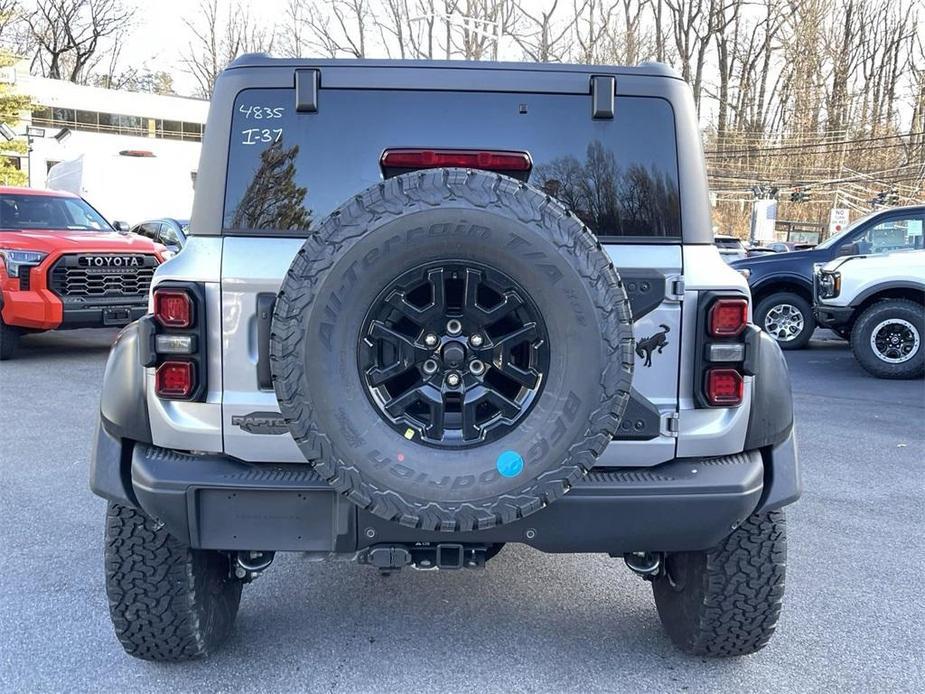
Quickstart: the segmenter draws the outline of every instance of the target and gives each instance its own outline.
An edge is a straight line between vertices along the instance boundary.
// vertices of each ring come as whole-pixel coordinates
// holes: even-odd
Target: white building
[[[17,132],[23,132],[26,126],[44,130],[44,137],[33,137],[32,154],[21,158],[20,169],[27,172],[32,166],[31,185],[38,188],[44,187],[48,169],[58,162],[73,159],[83,154],[116,155],[125,151],[149,152],[159,159],[176,165],[177,173],[184,176],[192,176],[198,167],[200,144],[209,104],[206,100],[114,90],[74,84],[70,82],[31,76],[26,69],[18,68],[4,76],[7,81],[15,81],[15,90],[32,98],[33,106],[31,114],[24,114],[25,118]],[[66,138],[54,138],[65,128],[70,132]]]

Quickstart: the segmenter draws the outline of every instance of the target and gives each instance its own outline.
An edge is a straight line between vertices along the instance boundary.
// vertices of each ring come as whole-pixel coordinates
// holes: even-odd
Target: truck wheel
[[[117,636],[126,652],[138,658],[157,661],[177,661],[200,657],[209,653],[229,636],[239,606],[242,584],[230,577],[228,557],[218,552],[189,549],[168,533],[161,524],[135,509],[109,503],[106,528],[105,571],[111,619]]]
[[[629,395],[634,356],[629,301],[610,259],[584,225],[546,194],[503,175],[460,169],[436,169],[393,177],[348,201],[320,224],[298,253],[283,282],[275,306],[271,334],[271,369],[280,410],[307,460],[339,492],[369,512],[409,527],[448,532],[482,529],[516,521],[558,499],[586,474],[618,429]]]
[[[888,379],[908,379],[922,377],[925,372],[925,354],[923,320],[925,309],[921,304],[905,299],[889,299],[875,303],[863,311],[855,323],[851,335],[851,346],[856,359],[863,368],[876,377]]]
[[[7,325],[0,317],[0,360],[7,360],[12,357],[17,347],[21,333],[20,329]]]
[[[759,302],[754,312],[756,323],[777,341],[781,349],[788,350],[802,349],[806,347],[815,329],[816,325],[811,306],[807,301],[797,294],[788,292],[778,292],[767,297]]]
[[[653,591],[660,619],[670,638],[682,650],[693,655],[736,656],[756,652],[767,644],[777,624],[784,591],[786,553],[785,519],[782,511],[752,514],[718,547],[710,551],[667,554],[664,572],[653,581]]]

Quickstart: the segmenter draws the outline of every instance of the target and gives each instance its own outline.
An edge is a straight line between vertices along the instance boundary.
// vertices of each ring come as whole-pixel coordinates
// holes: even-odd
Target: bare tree
[[[708,51],[713,37],[717,30],[716,22],[726,3],[736,0],[663,0],[669,13],[675,47],[682,75],[691,85],[694,95],[695,104],[699,107],[703,88],[703,81]]]
[[[561,61],[570,48],[570,38],[574,30],[575,16],[578,12],[562,21],[556,14],[560,0],[554,0],[548,9],[536,9],[532,12],[525,8],[523,2],[514,2],[515,13],[512,23],[511,36],[522,50],[525,58],[535,62],[556,62]]]
[[[572,54],[572,59],[580,63],[602,64],[608,61],[610,50],[607,44],[609,37],[609,30],[616,7],[616,3],[612,0],[573,0],[573,13],[575,17],[574,28],[574,38],[576,49]]]
[[[19,0],[0,0],[0,46],[9,47],[11,43],[10,38],[11,30],[16,29],[23,19],[23,10]]]
[[[436,0],[417,0],[413,6],[413,10],[409,9],[406,14],[409,23],[408,44],[414,58],[433,59],[435,55],[435,31],[437,19],[436,12]]]
[[[24,20],[29,30],[30,39],[35,47],[34,67],[44,76],[80,83],[88,81],[92,69],[106,51],[115,50],[120,39],[126,31],[134,15],[134,9],[126,7],[121,0],[36,0],[34,10],[26,15]]]
[[[740,55],[739,46],[741,25],[740,24],[740,12],[743,4],[743,0],[729,0],[715,6],[711,21],[713,37],[715,42],[717,75],[718,81],[716,128],[718,144],[721,148],[724,144],[729,118],[729,104],[731,95],[732,83]]]
[[[370,32],[374,23],[369,0],[326,0],[322,2],[303,0],[302,4],[307,6],[305,12],[306,43],[311,49],[329,57],[343,57],[366,58],[366,48]]]
[[[303,0],[287,0],[284,16],[284,20],[280,29],[280,39],[278,43],[278,47],[282,55],[289,57],[302,57],[307,46],[306,41],[306,18],[307,9]]]
[[[221,3],[217,0],[200,0],[197,17],[184,22],[193,36],[183,57],[183,62],[198,84],[200,97],[210,97],[219,74],[236,57],[245,53],[271,51],[274,43],[275,33],[258,25],[251,15],[247,7],[237,0],[232,4]]]
[[[502,36],[511,34],[516,15],[514,4],[503,0],[444,0],[445,13],[443,19],[446,25],[447,51],[447,59],[454,52],[465,60],[497,59],[500,40]]]

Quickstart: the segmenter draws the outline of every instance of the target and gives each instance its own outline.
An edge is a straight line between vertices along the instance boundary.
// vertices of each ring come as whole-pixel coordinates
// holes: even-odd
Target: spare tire
[[[271,369],[280,409],[297,444],[322,477],[359,506],[383,518],[423,530],[467,531],[515,521],[558,499],[588,471],[616,432],[629,397],[633,364],[631,314],[625,291],[608,257],[584,225],[549,196],[512,178],[480,171],[437,169],[394,177],[354,197],[326,218],[297,254],[280,288],[271,326]]]

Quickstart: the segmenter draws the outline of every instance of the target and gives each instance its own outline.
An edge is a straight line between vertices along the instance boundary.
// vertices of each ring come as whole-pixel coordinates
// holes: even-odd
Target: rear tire
[[[855,323],[851,335],[851,348],[858,362],[866,371],[879,378],[890,379],[904,379],[921,378],[925,372],[925,311],[922,305],[908,299],[888,299],[874,304],[864,310]],[[896,344],[888,343],[894,333],[900,342]],[[908,344],[909,353],[904,352]]]
[[[755,322],[778,342],[782,350],[803,349],[808,345],[816,326],[811,306],[804,298],[797,294],[789,292],[777,292],[760,301],[755,310]]]
[[[21,332],[18,328],[7,325],[0,317],[0,361],[10,359],[13,355],[18,345]]]
[[[653,592],[661,621],[672,641],[682,650],[693,655],[736,656],[754,653],[766,645],[774,632],[780,612],[784,590],[786,551],[784,512],[779,511],[757,513],[748,518],[718,547],[709,551],[668,554],[666,558],[666,571],[653,581]]]
[[[218,552],[195,550],[185,546],[165,530],[163,525],[137,510],[110,503],[107,515],[105,560],[106,582],[111,617],[117,637],[128,654],[143,659],[157,661],[177,661],[200,657],[212,652],[230,633],[239,606],[242,584],[230,577],[228,557]]]

